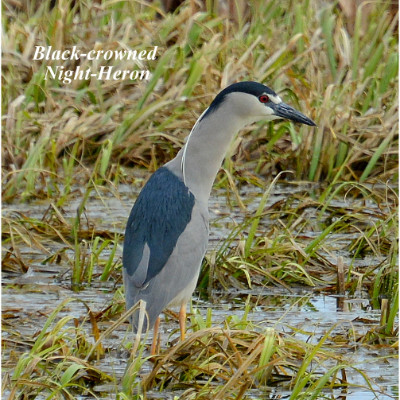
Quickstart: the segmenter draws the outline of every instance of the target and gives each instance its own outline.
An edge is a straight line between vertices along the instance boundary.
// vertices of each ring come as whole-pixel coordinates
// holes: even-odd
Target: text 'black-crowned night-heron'
[[[233,84],[221,91],[196,122],[184,146],[178,153],[176,157],[155,172],[141,191],[133,207],[126,226],[123,253],[123,273],[127,309],[131,307],[140,300],[146,301],[146,313],[145,326],[154,327],[153,343],[151,352],[154,353],[158,332],[159,314],[167,307],[180,307],[179,320],[182,340],[185,334],[186,305],[196,286],[201,264],[207,248],[209,226],[208,201],[213,183],[231,142],[238,131],[246,125],[261,120],[271,120],[281,118],[308,125],[315,126],[313,121],[281,100],[275,92],[266,86],[255,82],[241,82]],[[133,328],[137,331],[139,312],[132,315]]]

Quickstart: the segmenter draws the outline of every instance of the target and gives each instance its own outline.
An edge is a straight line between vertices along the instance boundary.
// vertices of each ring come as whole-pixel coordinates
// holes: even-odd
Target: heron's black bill
[[[307,117],[303,114],[287,104],[282,102],[283,103],[275,104],[273,108],[275,115],[279,116],[279,117],[311,126],[316,126],[316,124],[311,119]]]

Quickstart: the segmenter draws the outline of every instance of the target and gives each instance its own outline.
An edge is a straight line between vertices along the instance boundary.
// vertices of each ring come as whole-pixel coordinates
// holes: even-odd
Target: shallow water
[[[260,332],[267,327],[273,327],[282,334],[291,333],[296,329],[303,334],[296,333],[295,337],[304,340],[317,341],[334,325],[333,334],[339,334],[353,329],[362,334],[379,324],[380,312],[371,309],[369,300],[364,292],[358,293],[356,298],[342,298],[342,305],[338,308],[338,297],[321,294],[311,288],[294,288],[289,292],[283,288],[270,287],[262,289],[242,290],[233,290],[229,293],[212,293],[217,302],[213,304],[201,300],[195,295],[192,307],[205,316],[208,307],[212,307],[213,325],[222,327],[228,315],[242,315],[246,300],[251,302],[252,308],[248,318]],[[115,290],[122,282],[99,282],[96,275],[91,286],[76,294],[70,290],[70,266],[63,262],[59,264],[44,262],[49,255],[39,249],[26,246],[18,249],[29,268],[25,274],[14,272],[3,272],[3,287],[2,298],[3,316],[7,314],[7,329],[3,330],[3,364],[9,355],[6,341],[14,336],[10,333],[17,331],[21,338],[30,337],[40,331],[49,315],[64,299],[71,298],[83,300],[95,312],[102,310],[112,303]],[[398,397],[398,364],[394,356],[398,351],[386,346],[369,346],[351,342],[344,349],[335,348],[334,351],[345,354],[351,364],[364,371],[374,384],[374,389],[381,393],[376,396],[366,389],[366,384],[361,375],[352,369],[347,370],[347,380],[360,388],[353,387],[341,398],[350,400],[389,399]],[[82,218],[100,230],[122,233],[137,189],[123,185],[118,188],[118,194],[110,192],[92,195]],[[213,251],[230,232],[233,226],[243,222],[245,215],[238,207],[229,208],[224,192],[215,192],[210,205],[211,229],[209,249]],[[113,332],[111,336],[102,343],[113,350],[96,365],[103,371],[120,380],[124,371],[128,354],[121,344],[131,341],[128,325],[124,324]],[[2,207],[4,215],[11,217],[21,213],[32,218],[41,219],[50,203],[42,201],[25,204],[13,204]],[[285,199],[288,194],[316,189],[315,185],[300,185],[277,185],[268,200],[267,207]],[[330,250],[324,255],[333,262],[341,255],[350,264],[342,245],[355,237],[354,233],[331,235]],[[81,320],[87,315],[87,309],[81,301],[72,301],[62,310],[58,318],[68,315]],[[306,215],[314,229],[302,233],[302,239],[306,244],[320,233],[317,217],[318,210],[310,207]],[[261,190],[252,192],[242,191],[241,196],[246,199],[247,212],[254,212],[258,206]],[[171,322],[162,326],[162,342],[165,347],[168,341],[178,338],[176,323]],[[268,394],[257,391],[249,392],[256,398],[285,398],[291,395],[274,387]],[[76,199],[63,208],[65,219],[74,218],[81,197],[78,192]],[[102,398],[114,398],[115,385],[94,387]],[[378,265],[382,260],[377,257],[355,260],[358,266]],[[42,244],[52,253],[65,248],[65,244],[55,242],[47,243],[45,239]],[[180,393],[148,393],[148,399],[172,398]],[[380,212],[375,205],[363,202],[365,212],[371,211],[371,217]],[[335,200],[334,206],[346,208],[354,205],[351,200]],[[266,218],[262,220],[262,226],[266,228],[272,223]],[[22,340],[18,350],[27,351]],[[327,360],[323,368],[332,366]],[[64,252],[71,257],[72,249]],[[149,372],[147,365],[142,374]],[[121,247],[116,254],[121,255]],[[102,272],[95,270],[95,274]]]

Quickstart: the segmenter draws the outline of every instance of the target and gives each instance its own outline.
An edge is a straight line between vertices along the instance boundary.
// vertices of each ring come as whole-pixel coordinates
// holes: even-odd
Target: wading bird
[[[184,146],[178,153],[176,157],[157,170],[150,178],[139,195],[131,211],[126,227],[123,251],[123,272],[126,302],[128,309],[140,300],[144,300],[146,304],[145,326],[154,327],[153,343],[150,352],[154,354],[158,336],[159,316],[164,309],[170,307],[180,307],[179,320],[181,339],[185,337],[186,304],[190,299],[196,286],[201,264],[207,248],[209,227],[208,201],[213,183],[231,142],[239,130],[248,124],[261,120],[272,120],[281,118],[308,125],[315,126],[313,121],[281,100],[275,92],[262,84],[254,82],[241,82],[230,85],[220,92],[196,122]],[[131,315],[134,331],[138,326],[139,311]]]

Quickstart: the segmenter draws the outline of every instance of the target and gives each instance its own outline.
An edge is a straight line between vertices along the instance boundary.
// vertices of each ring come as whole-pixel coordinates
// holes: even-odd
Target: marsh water
[[[330,329],[337,335],[351,331],[363,333],[379,325],[380,311],[372,309],[368,293],[361,290],[352,296],[321,292],[318,287],[305,286],[286,288],[276,286],[241,288],[232,286],[230,292],[214,291],[210,300],[203,300],[196,291],[192,304],[192,312],[198,312],[205,316],[211,307],[213,326],[223,328],[225,319],[233,315],[242,316],[246,302],[252,305],[248,318],[258,330],[271,326],[283,334],[296,332],[295,337],[305,340],[317,341]],[[115,292],[123,283],[119,280],[101,282],[98,278],[102,272],[95,266],[91,284],[78,292],[70,290],[71,264],[62,261],[54,262],[48,259],[49,255],[61,251],[71,258],[73,250],[63,243],[54,241],[47,243],[45,237],[41,244],[47,251],[27,244],[18,249],[28,268],[23,274],[19,271],[3,271],[2,312],[6,327],[3,331],[3,363],[7,370],[7,359],[12,352],[29,350],[31,342],[26,338],[32,338],[40,332],[47,318],[64,299],[72,298],[80,300],[71,302],[60,311],[58,318],[72,316],[81,321],[87,317],[87,305],[94,313],[104,310],[115,301]],[[375,393],[369,390],[361,374],[351,367],[347,371],[347,379],[353,386],[344,393],[337,391],[337,398],[352,400],[389,399],[398,398],[398,374],[397,349],[389,346],[370,346],[350,340],[343,348],[336,346],[333,351],[343,353],[349,364],[365,373],[372,382]],[[86,205],[82,220],[89,225],[95,225],[97,230],[123,234],[124,226],[137,192],[134,187],[121,185],[113,190],[100,193],[94,191]],[[214,252],[235,226],[241,223],[246,216],[238,206],[228,206],[224,191],[214,190],[210,204],[211,230],[210,234],[209,253]],[[99,369],[121,381],[129,354],[124,345],[132,340],[128,324],[123,324],[102,342],[108,350],[105,356],[95,364]],[[51,201],[36,201],[30,203],[3,205],[3,215],[11,219],[21,216],[41,220],[50,206]],[[376,265],[383,261],[376,256],[351,261],[340,245],[352,239],[351,234],[332,235],[332,246],[325,256],[332,259],[341,256],[345,264]],[[306,184],[277,184],[268,198],[266,208],[283,200],[291,193],[317,190],[316,186]],[[164,347],[174,345],[178,337],[177,325],[173,318],[168,318],[168,322],[162,325],[161,342]],[[257,390],[247,392],[255,398],[286,399],[291,394],[277,387],[261,392]],[[245,189],[239,193],[245,199],[248,212],[256,211],[262,191]],[[74,218],[81,199],[79,188],[75,188],[77,194],[74,201],[62,207],[65,220]],[[93,389],[100,398],[115,398],[116,387],[114,383],[108,385],[98,385]],[[146,394],[149,399],[173,399],[179,392],[154,392]],[[352,206],[353,199],[334,199],[336,205],[344,208]],[[315,230],[302,234],[306,241],[314,238],[319,232]],[[310,208],[308,218],[315,219],[317,228],[317,211]],[[151,363],[145,363],[141,375],[150,372]],[[270,222],[264,217],[262,225],[267,230]],[[106,329],[112,321],[101,324],[101,329]],[[116,253],[119,258],[123,248],[119,245]],[[323,366],[328,369],[331,365],[327,359]],[[373,210],[376,205],[372,204],[365,205]],[[20,339],[17,344],[14,336],[18,334]],[[6,389],[2,398],[8,398]],[[101,257],[106,258],[110,249]]]

